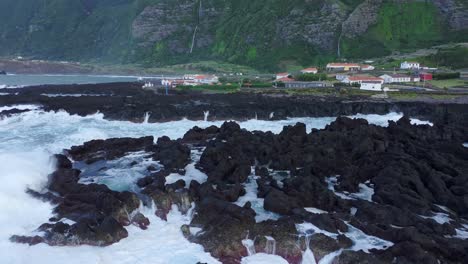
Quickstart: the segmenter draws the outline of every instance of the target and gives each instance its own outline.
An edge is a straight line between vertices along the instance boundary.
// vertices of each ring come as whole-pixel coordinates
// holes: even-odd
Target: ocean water
[[[36,85],[55,84],[89,84],[102,83],[125,82],[133,82],[137,81],[142,77],[136,76],[106,75],[65,75],[29,74],[22,74],[14,75],[7,74],[9,75],[0,75],[0,88],[11,87],[16,87]]]
[[[155,264],[159,263],[192,264],[197,262],[218,263],[218,261],[205,252],[201,246],[187,241],[180,232],[180,226],[190,222],[189,217],[180,214],[176,208],[170,213],[166,223],[153,215],[154,210],[149,208],[140,208],[150,218],[151,224],[148,230],[142,230],[133,226],[128,227],[129,237],[116,244],[106,247],[92,247],[88,246],[72,247],[51,247],[43,244],[32,246],[12,243],[8,240],[11,235],[32,235],[37,227],[51,217],[52,205],[32,198],[25,193],[27,187],[40,190],[46,186],[47,175],[53,171],[54,165],[50,156],[74,145],[78,145],[93,139],[104,139],[114,137],[138,137],[151,135],[157,137],[166,135],[174,139],[183,136],[185,132],[194,126],[206,127],[212,125],[221,125],[222,121],[214,122],[181,120],[167,123],[135,123],[120,121],[107,121],[102,114],[83,117],[71,115],[65,112],[42,112],[36,105],[22,108],[36,107],[36,110],[0,119],[0,263],[14,264],[27,263],[52,264],[71,263],[114,263],[119,264],[148,263]],[[281,131],[283,126],[303,122],[307,125],[307,129],[324,127],[336,118],[330,117],[324,118],[298,118],[279,121],[267,121],[251,120],[240,123],[241,127],[251,130],[271,131],[277,133]],[[403,115],[396,113],[390,113],[382,116],[373,115],[361,116],[378,125],[386,126],[389,120],[398,120]],[[282,259],[275,257],[268,257],[267,263],[285,263]],[[244,260],[244,263],[259,263],[255,261],[262,258],[256,255]],[[193,180],[204,178],[193,168]],[[418,120],[413,120],[414,123],[428,123]],[[0,109],[10,109],[15,106],[7,106]],[[115,164],[117,173],[123,173]],[[135,158],[139,157],[137,152]]]

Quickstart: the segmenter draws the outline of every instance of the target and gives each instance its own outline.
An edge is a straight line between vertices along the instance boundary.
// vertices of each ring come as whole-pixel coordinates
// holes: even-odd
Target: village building
[[[327,71],[357,71],[361,70],[361,66],[359,64],[351,63],[328,63],[326,67]]]
[[[215,75],[196,75],[194,79],[195,82],[201,84],[214,84],[219,82],[219,78]]]
[[[285,88],[318,88],[332,86],[325,82],[315,81],[310,82],[294,81],[288,81],[290,82],[285,82]]]
[[[433,80],[433,75],[434,74],[430,73],[423,72],[419,74],[420,80],[420,81],[424,81]]]
[[[405,61],[401,63],[400,68],[400,69],[407,70],[415,70],[420,69],[420,63],[418,62],[411,62]]]
[[[283,83],[295,81],[294,79],[287,76],[287,77],[280,78],[275,80],[275,82],[283,82]]]
[[[362,81],[360,85],[360,89],[362,90],[375,91],[382,91],[382,83],[378,81]]]
[[[287,78],[291,75],[287,72],[283,72],[285,73],[277,73],[276,76],[276,80],[282,79],[285,78]]]
[[[402,74],[385,74],[380,76],[384,81],[384,83],[404,83],[411,82],[412,79],[411,76]]]
[[[361,65],[361,71],[371,71],[375,70],[375,67],[371,65],[368,65],[365,64]]]
[[[306,68],[300,71],[303,74],[316,74],[318,73],[318,69],[315,67],[308,67],[310,68]]]
[[[342,80],[343,83],[352,84],[360,84],[363,82],[377,82],[381,84],[385,83],[384,82],[384,79],[378,77],[370,76],[347,76],[346,78]]]
[[[352,76],[346,73],[339,73],[335,75],[336,80],[337,80],[341,82],[348,77],[350,76]]]

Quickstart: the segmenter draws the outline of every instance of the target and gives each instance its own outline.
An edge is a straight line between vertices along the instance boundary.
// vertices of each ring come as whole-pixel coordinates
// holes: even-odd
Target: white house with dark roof
[[[405,61],[401,63],[400,68],[401,69],[405,70],[409,70],[420,69],[420,63],[418,62],[411,62]]]

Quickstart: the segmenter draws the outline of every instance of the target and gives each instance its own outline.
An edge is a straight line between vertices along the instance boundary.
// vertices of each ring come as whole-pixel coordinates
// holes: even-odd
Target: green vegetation
[[[452,32],[446,29],[445,23],[441,18],[435,5],[430,1],[398,2],[387,1],[382,6],[378,15],[377,24],[371,27],[365,35],[355,39],[343,39],[342,46],[344,56],[354,58],[378,57],[390,54],[393,51],[409,51],[423,47],[429,47],[439,43],[446,42],[453,40],[465,41],[468,39],[468,35]]]
[[[455,72],[451,73],[437,73],[433,74],[433,79],[436,80],[443,80],[456,79],[460,78],[460,73],[458,72]]]
[[[423,64],[435,67],[439,67],[443,66],[448,67],[452,69],[459,69],[468,67],[468,46],[458,46],[448,49],[443,49],[439,50],[436,54],[418,58]]]
[[[442,89],[445,88],[460,87],[464,87],[468,88],[468,81],[460,79],[449,79],[445,80],[435,80],[429,81],[427,82],[434,86]]]
[[[328,80],[328,78],[327,74],[323,74],[324,73],[320,74],[302,74],[295,76],[295,79],[299,81],[324,81]]]
[[[204,11],[198,10],[200,1],[170,0],[0,0],[0,48],[0,56],[22,56],[27,58],[57,60],[70,60],[91,63],[115,63],[141,66],[155,69],[169,66],[177,71],[196,69],[217,72],[217,67],[232,68],[239,72],[259,70],[264,71],[288,70],[293,71],[311,65],[322,67],[330,61],[335,60],[336,41],[339,34],[329,36],[339,25],[339,21],[326,21],[328,17],[322,14],[323,4],[335,5],[334,15],[345,18],[364,0],[266,0],[262,1],[242,0],[233,1],[219,0],[203,1]],[[468,32],[451,32],[432,1],[384,1],[377,15],[377,22],[362,36],[341,40],[342,52],[346,58],[359,58],[378,57],[396,51],[406,51],[452,41],[468,41]],[[165,11],[158,19],[168,28],[161,35],[168,34],[167,38],[156,41],[150,37],[144,40],[133,37],[132,27],[136,18],[146,7],[156,4],[176,12],[167,16]],[[453,67],[467,65],[466,50],[456,50],[426,59],[428,63],[445,64],[452,62]],[[201,25],[193,53],[187,52],[192,43],[192,34],[194,25]],[[318,32],[325,32],[323,40],[307,30],[309,24],[319,28]],[[330,44],[328,48],[318,44],[322,42]],[[216,10],[216,15],[211,14],[209,10]],[[189,5],[188,11],[180,7]],[[246,65],[241,68],[233,65]]]
[[[209,85],[189,86],[178,86],[177,89],[183,90],[188,91],[186,90],[201,91],[205,91],[223,93],[231,93],[239,91],[240,88],[238,84],[220,84],[218,85]]]

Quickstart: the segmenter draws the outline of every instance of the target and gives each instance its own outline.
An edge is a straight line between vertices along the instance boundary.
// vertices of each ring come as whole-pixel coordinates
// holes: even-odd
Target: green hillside
[[[208,60],[214,60],[251,66],[258,69],[275,70],[285,65],[322,65],[335,58],[341,26],[354,9],[358,8],[364,0],[265,0],[261,1],[241,0],[233,1],[217,0],[1,0],[0,5],[0,56],[22,56],[28,58],[90,62],[135,63],[150,67]],[[407,51],[453,41],[468,41],[468,32],[452,30],[433,1],[384,1],[377,12],[377,21],[362,35],[352,38],[345,38],[340,41],[343,56],[349,59],[375,57],[389,54],[394,51]]]

